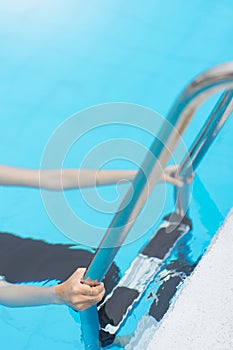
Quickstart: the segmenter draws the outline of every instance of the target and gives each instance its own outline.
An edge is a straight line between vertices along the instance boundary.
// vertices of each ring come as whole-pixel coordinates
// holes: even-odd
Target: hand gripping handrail
[[[162,126],[157,136],[153,142],[146,156],[140,169],[134,179],[110,225],[99,246],[92,261],[89,266],[85,275],[85,279],[98,280],[102,280],[121,246],[148,198],[154,187],[161,177],[163,169],[166,165],[185,129],[189,123],[194,113],[203,101],[217,91],[233,88],[233,62],[224,64],[220,65],[201,74],[186,87],[176,100],[166,120]],[[98,341],[97,308],[94,306],[81,313],[82,329],[83,336],[86,349],[99,349]]]

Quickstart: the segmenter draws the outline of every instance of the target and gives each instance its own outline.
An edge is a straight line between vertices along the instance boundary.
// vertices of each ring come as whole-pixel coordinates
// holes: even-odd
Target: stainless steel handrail
[[[192,166],[192,170],[196,170],[197,167],[202,159],[202,155],[206,154],[207,149],[202,148],[206,145],[210,146],[210,142],[212,138],[216,137],[218,133],[225,123],[233,110],[233,90],[228,90],[222,94],[220,98],[201,129],[184,160],[181,163],[179,172],[181,176],[185,176],[187,172],[189,167]]]
[[[106,233],[99,246],[93,259],[86,272],[85,278],[93,280],[102,280],[107,271],[144,205],[149,195],[160,178],[162,174],[162,170],[166,165],[185,129],[189,123],[196,109],[204,100],[215,92],[233,87],[233,61],[216,67],[205,72],[197,77],[179,96],[172,108],[168,116],[167,121],[163,125],[157,137],[152,144],[143,163],[141,168],[134,179],[130,189],[126,194]],[[91,322],[95,307],[93,307],[88,311],[81,313],[83,319],[86,323]],[[97,348],[95,344],[88,343],[85,348]]]
[[[141,168],[132,183],[133,193],[131,187],[126,194],[105,235],[86,273],[87,278],[101,280],[107,271],[115,256],[145,203],[154,186],[162,176],[162,170],[165,166],[174,150],[176,145],[198,106],[208,97],[220,90],[233,87],[233,62],[231,62],[211,69],[197,77],[181,94],[178,98],[170,112],[167,119],[171,126],[169,128],[167,122],[162,127],[157,137],[151,146]],[[107,249],[103,263],[99,264],[99,252],[102,248]],[[98,266],[97,270],[94,265]]]
[[[233,90],[228,90],[222,94],[208,117],[202,127],[186,155],[179,168],[179,175],[183,178],[184,182],[184,186],[181,188],[175,188],[176,211],[183,216],[187,212],[189,205],[191,194],[190,185],[185,181],[197,168],[200,163],[203,159],[219,132],[230,116],[233,110]]]

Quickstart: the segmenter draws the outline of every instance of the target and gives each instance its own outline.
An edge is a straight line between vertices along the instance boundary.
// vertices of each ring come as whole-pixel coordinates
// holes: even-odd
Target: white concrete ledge
[[[232,208],[223,225],[219,230],[211,244],[209,249],[200,262],[194,272],[185,283],[171,309],[168,313],[155,333],[154,336],[147,349],[152,350],[233,350],[233,210]]]

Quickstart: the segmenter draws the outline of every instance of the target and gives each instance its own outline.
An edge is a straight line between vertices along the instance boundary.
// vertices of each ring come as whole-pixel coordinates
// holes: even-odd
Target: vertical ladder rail
[[[176,210],[180,215],[184,215],[188,210],[190,200],[191,190],[191,186],[186,182],[186,178],[190,176],[197,168],[200,163],[203,159],[218,134],[230,116],[233,110],[233,90],[228,90],[222,94],[213,109],[200,131],[193,143],[188,153],[185,157],[181,163],[179,171],[179,175],[183,178],[184,182],[184,186],[181,188],[174,188],[176,205]]]
[[[203,101],[213,93],[224,89],[233,87],[233,61],[216,67],[205,72],[197,77],[179,96],[168,115],[167,121],[165,121],[150,148],[141,167],[133,181],[110,225],[99,246],[92,261],[89,266],[84,278],[88,281],[88,279],[101,281],[112,263],[118,251],[122,245],[135,221],[153,189],[156,184],[162,176],[162,170],[166,165],[176,146],[195,111]],[[83,324],[82,330],[86,349],[99,349],[98,340],[94,338],[98,332],[99,326],[97,321],[97,310],[95,305],[88,310],[81,312],[80,316]]]

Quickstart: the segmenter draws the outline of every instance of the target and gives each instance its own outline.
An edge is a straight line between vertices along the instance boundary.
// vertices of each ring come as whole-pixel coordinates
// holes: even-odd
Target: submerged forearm
[[[86,169],[47,169],[37,170],[0,165],[0,185],[11,186],[22,186],[47,189],[50,190],[62,190],[87,187],[111,185],[112,184],[122,183],[126,181],[132,181],[137,173],[137,170],[108,170]],[[164,170],[163,175],[159,181],[165,182],[169,182],[177,186],[182,186],[182,182],[177,178],[172,175],[177,171],[177,166],[169,166]]]
[[[50,190],[59,190],[76,188],[89,187],[103,185],[115,184],[121,181],[128,180],[132,180],[136,173],[136,171],[120,170],[107,170],[85,169],[61,169],[37,170],[22,168],[0,165],[0,185],[11,186],[22,186],[38,188],[42,188]]]
[[[48,287],[33,286],[12,284],[7,282],[0,282],[0,304],[10,307],[18,307],[35,306],[53,304],[60,304],[63,302],[57,294],[54,286]]]
[[[119,170],[107,170],[85,169],[63,169],[61,170],[44,170],[40,171],[40,188],[46,188],[52,190],[57,190],[88,187],[101,186],[107,185],[114,184],[125,181],[129,181],[133,179],[137,171]]]
[[[20,186],[35,187],[39,187],[39,172],[38,170],[22,168],[15,167],[3,165],[0,165],[0,185],[11,186]]]
[[[10,307],[17,307],[36,306],[52,304],[66,304],[77,310],[82,311],[102,300],[105,293],[104,284],[93,281],[91,285],[84,284],[83,277],[86,270],[83,268],[78,268],[68,279],[61,283],[50,287],[22,285],[9,283],[4,280],[0,280],[0,304]]]

